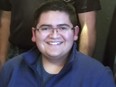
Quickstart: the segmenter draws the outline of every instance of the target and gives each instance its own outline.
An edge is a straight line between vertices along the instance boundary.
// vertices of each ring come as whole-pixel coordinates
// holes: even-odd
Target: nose
[[[60,35],[57,28],[54,28],[51,33],[50,36],[53,38],[58,38]]]

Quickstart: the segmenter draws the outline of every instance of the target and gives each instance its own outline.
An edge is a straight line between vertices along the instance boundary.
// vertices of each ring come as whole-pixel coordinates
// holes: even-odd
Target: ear
[[[36,37],[35,33],[35,29],[36,28],[32,27],[32,39],[31,37],[32,42],[35,42],[35,37]]]
[[[76,41],[78,38],[79,31],[79,27],[77,26],[75,27],[74,28],[74,40]]]

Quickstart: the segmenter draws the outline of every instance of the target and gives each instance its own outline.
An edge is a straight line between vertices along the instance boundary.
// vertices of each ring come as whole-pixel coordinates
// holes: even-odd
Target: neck
[[[64,66],[67,60],[65,59],[67,58],[63,58],[57,59],[53,58],[53,59],[42,57],[42,60],[43,66],[46,72],[47,72],[51,74],[58,74]]]

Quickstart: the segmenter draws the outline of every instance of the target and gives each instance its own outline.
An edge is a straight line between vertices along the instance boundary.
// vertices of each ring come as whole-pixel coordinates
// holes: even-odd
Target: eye
[[[58,28],[61,30],[66,30],[70,29],[66,26],[62,26]]]
[[[49,27],[41,27],[40,30],[42,31],[46,31],[52,29]]]

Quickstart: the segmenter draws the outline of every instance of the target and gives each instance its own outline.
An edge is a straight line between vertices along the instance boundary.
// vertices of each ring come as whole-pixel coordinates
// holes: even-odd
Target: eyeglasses
[[[51,33],[55,30],[59,33],[65,33],[69,31],[75,29],[68,26],[64,25],[66,26],[58,26],[55,28],[54,28],[51,26],[42,26],[38,28],[35,29],[41,33]]]

